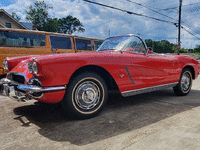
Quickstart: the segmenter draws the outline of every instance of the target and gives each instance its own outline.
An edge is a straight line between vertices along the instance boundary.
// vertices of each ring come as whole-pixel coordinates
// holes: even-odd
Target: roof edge
[[[23,28],[28,30],[28,28],[20,23],[20,22],[13,17],[3,9],[0,9],[0,12],[2,12],[6,14],[7,16],[13,20],[18,24],[23,27]]]

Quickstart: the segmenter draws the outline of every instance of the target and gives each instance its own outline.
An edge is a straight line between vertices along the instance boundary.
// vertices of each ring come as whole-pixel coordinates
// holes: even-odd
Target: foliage
[[[83,27],[82,23],[76,18],[73,17],[69,15],[70,16],[68,16],[64,18],[59,19],[58,22],[59,32],[70,34],[72,34],[72,33],[77,31],[80,32],[84,32],[85,30]]]
[[[154,41],[150,39],[145,39],[145,41],[147,45],[147,47],[149,47],[153,48],[153,51],[157,53],[178,53],[177,45],[169,42],[170,41],[164,40],[158,41]],[[200,45],[195,45],[197,46],[193,49],[188,49],[182,48],[180,49],[180,53],[189,53],[187,52],[193,53],[200,54]]]
[[[145,39],[145,44],[146,42],[147,47],[149,47],[153,48],[153,41],[150,39]]]
[[[200,53],[200,45],[196,45],[196,48],[195,46],[194,50],[196,53]]]
[[[58,32],[58,19],[56,18],[47,18],[46,22],[44,22],[40,29],[40,30],[50,32]]]
[[[48,6],[43,2],[45,1],[38,1],[34,2],[34,5],[30,5],[28,8],[28,10],[26,10],[26,19],[30,21],[35,25],[36,25],[37,29],[39,30],[43,29],[43,25],[46,23],[48,16]]]
[[[84,32],[85,30],[83,27],[82,23],[78,19],[74,17],[69,15],[66,17],[58,19],[59,18],[50,18],[48,14],[48,5],[43,2],[45,1],[37,1],[33,3],[35,4],[34,5],[30,5],[26,11],[26,19],[32,22],[37,28],[39,30],[51,32],[57,32],[71,34],[77,31],[78,32]]]
[[[188,53],[188,50],[187,50],[183,48],[181,48],[180,51],[180,53]]]
[[[18,22],[21,18],[13,11],[11,14],[11,16],[17,20]]]
[[[149,47],[153,48],[153,51],[157,53],[174,53],[176,50],[176,45],[169,42],[170,41],[165,40],[157,41],[153,41],[150,39],[146,39],[145,41],[147,45],[147,47]]]

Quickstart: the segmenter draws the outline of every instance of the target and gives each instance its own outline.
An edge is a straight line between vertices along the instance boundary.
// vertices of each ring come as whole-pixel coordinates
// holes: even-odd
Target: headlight
[[[31,73],[33,72],[33,65],[30,60],[28,63],[28,68]]]
[[[8,70],[8,62],[7,61],[3,61],[3,65],[4,69]]]
[[[37,74],[38,70],[37,65],[38,64],[34,61],[32,65],[33,73],[36,74]]]

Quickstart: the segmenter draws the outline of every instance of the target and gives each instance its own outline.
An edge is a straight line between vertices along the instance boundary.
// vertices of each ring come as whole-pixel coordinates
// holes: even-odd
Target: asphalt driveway
[[[86,120],[72,120],[61,110],[59,105],[38,103],[37,101],[19,102],[15,102],[4,96],[0,95],[0,108],[1,112],[0,117],[0,149],[7,149],[11,150],[24,149],[58,149],[66,149],[72,150],[81,149],[85,150],[92,149],[106,150],[127,149],[134,150],[139,149],[143,150],[168,149],[170,150],[175,149],[179,150],[181,149],[198,150],[200,145],[200,77],[193,82],[193,88],[189,95],[182,97],[175,96],[172,89],[168,89],[125,98],[115,94],[110,94],[107,106],[101,114],[94,118]]]

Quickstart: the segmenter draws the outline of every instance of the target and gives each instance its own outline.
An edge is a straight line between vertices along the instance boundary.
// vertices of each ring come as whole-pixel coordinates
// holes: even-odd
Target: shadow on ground
[[[14,113],[20,116],[14,119],[19,119],[24,116],[30,121],[28,124],[24,125],[22,120],[22,125],[26,126],[28,128],[30,123],[32,123],[40,127],[38,132],[43,136],[52,140],[57,141],[68,141],[73,144],[79,145],[83,145],[102,140],[133,130],[144,127],[179,113],[200,105],[198,99],[200,91],[194,90],[187,96],[183,97],[176,97],[171,89],[167,89],[140,95],[124,98],[116,94],[110,94],[108,103],[106,107],[101,114],[94,118],[89,119],[85,120],[70,120],[65,113],[64,115],[59,105],[51,104],[35,103],[34,105],[30,105],[19,107],[14,109]],[[193,99],[192,103],[189,102]]]

